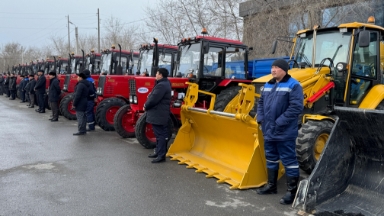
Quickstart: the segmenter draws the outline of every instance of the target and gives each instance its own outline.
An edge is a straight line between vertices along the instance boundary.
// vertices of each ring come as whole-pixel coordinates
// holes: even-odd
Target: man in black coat
[[[6,95],[6,97],[10,97],[9,84],[10,73],[6,73],[5,75],[4,82],[4,92]]]
[[[61,90],[59,85],[59,81],[56,77],[56,72],[54,71],[50,71],[52,72],[49,72],[50,83],[48,95],[48,100],[50,104],[52,112],[52,118],[50,119],[52,123],[53,122],[58,121],[59,109],[58,103],[60,98]]]
[[[4,82],[4,78],[3,73],[0,73],[0,95],[3,95],[3,90],[4,92],[3,88]]]
[[[20,76],[21,78],[21,82],[19,83],[18,90],[20,92],[21,102],[19,103],[25,103],[26,101],[25,95],[25,91],[24,89],[27,83],[25,79],[25,75],[21,74]]]
[[[28,95],[29,93],[29,106],[27,107],[31,108],[34,108],[35,102],[35,92],[34,88],[36,84],[36,81],[33,74],[30,74],[29,77],[29,81],[26,87],[25,88],[25,89],[27,93]]]
[[[87,103],[89,94],[90,82],[86,80],[87,76],[82,72],[78,75],[78,83],[76,84],[74,96],[73,101],[73,107],[76,111],[76,115],[78,123],[78,132],[73,134],[74,135],[85,135],[86,133],[86,120],[87,122],[86,115]]]
[[[14,73],[11,73],[9,81],[9,85],[10,97],[9,99],[11,100],[15,100],[16,96],[16,78]]]
[[[45,113],[45,109],[44,96],[46,89],[46,79],[44,75],[44,71],[42,70],[38,70],[38,79],[34,88],[34,90],[37,95],[37,97],[39,108],[34,111],[41,113]]]
[[[171,90],[171,84],[167,78],[169,73],[167,69],[163,68],[159,68],[156,74],[156,84],[155,86],[149,95],[147,100],[144,105],[144,109],[146,112],[146,122],[152,125],[157,141],[156,150],[154,154],[149,155],[150,158],[155,158],[151,163],[156,163],[165,162],[165,158],[167,150],[167,143],[169,136],[168,122],[170,114]]]

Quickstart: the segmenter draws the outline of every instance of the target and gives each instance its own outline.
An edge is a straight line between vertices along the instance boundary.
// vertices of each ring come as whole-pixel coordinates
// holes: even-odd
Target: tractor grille
[[[99,79],[97,91],[97,93],[96,91],[97,95],[103,95],[104,88],[106,79],[106,76],[100,76]]]
[[[129,89],[130,95],[136,95],[136,83],[135,79],[130,79],[129,82]]]
[[[114,86],[110,85],[109,85],[105,87],[104,91],[106,95],[110,95],[114,94]]]

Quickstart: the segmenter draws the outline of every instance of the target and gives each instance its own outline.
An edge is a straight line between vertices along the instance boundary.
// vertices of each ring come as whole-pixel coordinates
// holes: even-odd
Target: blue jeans
[[[268,141],[264,141],[265,154],[267,162],[267,168],[270,169],[274,170],[278,170],[279,166],[279,161],[280,159],[285,168],[286,174],[287,176],[294,177],[298,177],[299,175],[299,167],[297,159],[296,154],[295,148],[296,144],[295,140],[277,141]]]
[[[89,130],[95,130],[95,121],[94,106],[95,102],[92,100],[88,100],[87,103],[86,115],[88,127]]]
[[[78,123],[78,132],[82,133],[86,133],[86,113],[83,111],[76,111],[76,115]]]

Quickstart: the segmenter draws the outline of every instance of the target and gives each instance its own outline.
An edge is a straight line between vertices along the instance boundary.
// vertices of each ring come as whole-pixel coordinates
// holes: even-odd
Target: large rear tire
[[[143,113],[138,120],[136,124],[135,130],[136,138],[141,145],[145,148],[150,149],[152,149],[156,147],[156,138],[152,128],[152,125],[147,123],[146,120],[147,113]],[[168,125],[169,135],[169,139],[171,139],[173,131],[174,131],[174,126],[173,122],[171,118],[169,118]]]
[[[224,111],[225,108],[228,104],[239,92],[239,90],[242,88],[239,86],[232,86],[222,91],[217,95],[217,96],[214,107],[214,110],[219,111]]]
[[[62,115],[66,118],[70,120],[75,120],[77,119],[76,115],[76,111],[74,110],[72,110],[73,100],[73,98],[74,94],[72,93],[63,97],[61,101],[60,102],[59,109]]]
[[[96,111],[96,122],[103,130],[108,131],[113,131],[115,130],[114,125],[114,117],[116,113],[122,106],[126,105],[126,102],[121,99],[117,98],[107,98],[109,99],[105,99],[97,106]]]
[[[296,142],[296,153],[300,168],[307,173],[310,174],[314,168],[322,152],[329,137],[331,131],[333,127],[333,122],[327,120],[317,121],[312,120],[308,120],[299,130],[298,135]]]
[[[129,104],[121,107],[116,113],[114,117],[114,127],[117,133],[123,138],[130,138],[135,137],[135,123],[137,123],[133,121],[133,117],[134,113],[133,113]]]

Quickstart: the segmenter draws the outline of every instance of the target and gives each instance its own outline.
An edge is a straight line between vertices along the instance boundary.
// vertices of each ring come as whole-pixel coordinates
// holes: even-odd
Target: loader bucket
[[[218,179],[216,183],[226,183],[231,185],[230,189],[244,189],[263,186],[267,180],[267,175],[262,134],[259,130],[257,123],[248,114],[244,115],[239,112],[247,113],[253,106],[253,100],[248,100],[247,97],[240,97],[241,103],[236,114],[215,111],[185,106],[182,107],[181,114],[182,125],[178,132],[176,137],[167,154],[173,160],[178,160],[180,164],[185,164],[189,168],[195,168],[197,173],[201,172],[206,173],[207,178],[214,177]],[[243,86],[243,92],[248,88],[254,97],[254,86]],[[281,169],[281,175],[285,171]]]
[[[355,108],[336,107],[335,112],[338,117],[325,148],[315,168],[309,178],[301,181],[298,192],[295,199],[294,206],[309,213],[313,213],[338,212],[342,211],[346,213],[366,215],[384,215],[384,208],[382,207],[384,200],[384,111],[359,109]]]

